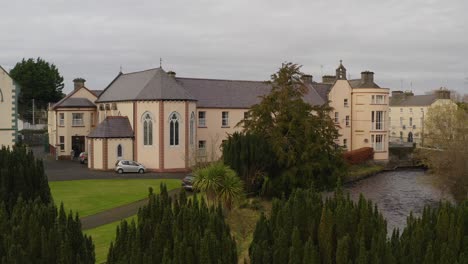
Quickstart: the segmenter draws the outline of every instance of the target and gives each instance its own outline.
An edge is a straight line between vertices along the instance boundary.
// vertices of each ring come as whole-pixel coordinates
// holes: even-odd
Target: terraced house
[[[0,66],[0,146],[12,147],[15,143],[17,139],[17,135],[18,131],[17,127],[18,123],[18,97],[20,92],[20,88],[18,84],[14,81],[5,69]]]
[[[143,163],[149,170],[161,172],[187,171],[194,162],[215,160],[221,156],[221,145],[228,135],[241,130],[237,125],[244,117],[252,105],[260,102],[261,96],[269,93],[271,86],[263,81],[248,81],[190,78],[176,77],[175,72],[167,72],[160,68],[130,73],[120,73],[95,100],[93,96],[79,102],[77,98],[87,91],[89,96],[94,93],[84,88],[80,95],[76,90],[51,109],[57,113],[50,116],[57,120],[48,123],[62,122],[65,135],[61,138],[62,132],[56,135],[56,144],[65,156],[74,142],[73,137],[87,135],[79,148],[88,151],[88,168],[102,170],[112,169],[118,159],[130,159]],[[346,70],[341,63],[336,76],[324,76],[325,82],[319,83],[313,81],[311,75],[304,75],[303,83],[309,88],[304,100],[313,105],[321,105],[329,102],[336,110],[332,114],[342,135],[338,144],[349,150],[372,145],[376,150],[375,159],[385,160],[388,158],[387,129],[385,122],[388,109],[388,89],[379,88],[373,81],[373,73],[364,72],[362,80],[346,80]],[[73,114],[83,113],[84,126],[81,130],[65,119],[74,120]],[[65,121],[61,121],[60,112],[64,112]],[[73,98],[76,103],[66,102]]]

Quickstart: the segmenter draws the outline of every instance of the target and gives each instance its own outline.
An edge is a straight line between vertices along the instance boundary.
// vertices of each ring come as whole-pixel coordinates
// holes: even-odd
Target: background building
[[[18,98],[20,91],[19,85],[13,80],[6,70],[4,70],[0,65],[0,146],[12,147],[15,143],[17,139],[18,129]]]
[[[450,91],[442,87],[441,89],[434,92],[434,94],[424,95],[415,95],[409,91],[392,91],[392,96],[390,102],[390,142],[396,143],[413,142],[417,144],[418,146],[424,143],[424,124],[425,116],[428,112],[429,108],[441,104],[452,104],[456,105],[450,98]]]

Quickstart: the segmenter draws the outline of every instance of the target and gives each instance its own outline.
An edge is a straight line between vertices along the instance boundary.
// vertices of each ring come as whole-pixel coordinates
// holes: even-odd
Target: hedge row
[[[372,160],[373,158],[374,153],[373,148],[369,147],[365,147],[350,151],[349,151],[343,154],[343,158],[345,159],[348,164],[354,165],[361,164],[368,160]]]

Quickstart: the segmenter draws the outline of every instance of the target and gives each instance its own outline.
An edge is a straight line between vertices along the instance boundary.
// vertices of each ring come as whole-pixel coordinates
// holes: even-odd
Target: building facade
[[[237,125],[244,117],[251,106],[260,102],[262,96],[268,94],[271,89],[270,84],[262,81],[248,81],[186,78],[176,77],[174,72],[166,72],[160,68],[124,74],[120,72],[99,96],[84,87],[75,90],[68,96],[51,108],[50,119],[51,128],[55,128],[55,134],[51,129],[51,141],[56,149],[60,149],[59,155],[66,156],[74,147],[74,137],[86,137],[78,149],[88,151],[88,168],[98,170],[108,170],[114,168],[116,162],[121,159],[130,159],[142,163],[151,171],[162,172],[188,171],[192,165],[199,161],[211,161],[221,158],[221,143],[227,139],[228,135],[243,129]],[[332,114],[341,135],[338,144],[349,150],[370,146],[376,150],[375,160],[388,160],[388,131],[385,122],[388,111],[388,89],[378,87],[373,81],[373,73],[367,72],[363,73],[363,79],[346,81],[346,69],[341,64],[337,76],[328,76],[323,83],[314,82],[311,75],[305,75],[303,81],[309,91],[304,95],[304,100],[312,105],[322,105],[328,102],[335,110]],[[77,127],[72,116],[82,113],[84,125]],[[384,100],[380,102],[380,96],[385,96]],[[57,125],[61,121],[63,126]]]
[[[361,72],[361,79],[347,80],[347,71],[341,61],[334,75],[324,75],[320,83],[312,81],[312,85],[326,102],[334,109],[331,115],[337,125],[340,135],[337,144],[349,151],[365,147],[372,147],[374,150],[374,159],[384,161],[388,160],[389,153],[388,152],[389,128],[388,124],[389,102],[389,89],[378,86],[374,81],[374,72],[366,71]]]
[[[12,147],[15,143],[18,137],[18,97],[20,92],[20,88],[18,84],[13,80],[7,71],[0,66],[0,147],[4,146],[7,147]]]
[[[446,104],[451,104],[456,105],[450,98],[450,91],[441,88],[441,89],[432,94],[426,95],[415,95],[411,92],[396,91],[392,91],[392,96],[390,102],[390,142],[395,143],[415,143],[419,146],[424,144],[424,134],[428,132],[424,130],[424,120],[430,108],[437,105]]]
[[[85,80],[80,78],[74,79],[74,90],[64,98],[58,102],[49,106],[48,113],[48,130],[50,149],[50,153],[61,159],[77,158],[80,153],[88,150],[87,137],[90,132],[94,129],[97,123],[97,117],[95,101],[101,91],[92,91],[85,87]]]

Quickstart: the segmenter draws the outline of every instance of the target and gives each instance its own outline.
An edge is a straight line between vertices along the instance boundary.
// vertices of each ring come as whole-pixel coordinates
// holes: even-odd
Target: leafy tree
[[[32,110],[32,99],[35,99],[35,104],[38,109],[46,109],[49,102],[56,102],[65,96],[62,91],[64,87],[63,78],[60,74],[56,66],[40,58],[34,59],[30,58],[29,60],[24,59],[16,64],[14,68],[10,72],[10,74],[15,81],[21,86],[21,92],[18,99],[19,105],[19,114],[28,121],[32,121],[32,116],[30,111]]]
[[[468,198],[468,137],[468,112],[460,108],[453,104],[445,104],[431,107],[428,112],[424,122],[424,143],[426,147],[418,150],[417,154],[422,161],[435,175],[439,176],[442,187],[447,187],[458,201],[460,201]]]
[[[279,196],[283,193],[289,194],[295,187],[309,187],[314,183],[320,188],[334,185],[337,178],[341,176],[344,166],[340,150],[336,148],[334,141],[338,136],[338,131],[329,115],[331,108],[326,105],[322,106],[312,106],[303,100],[309,89],[301,80],[302,74],[298,65],[290,63],[282,64],[278,72],[272,75],[270,83],[272,87],[271,92],[263,97],[260,103],[253,106],[248,113],[248,118],[241,122],[247,132],[263,137],[271,148],[274,154],[275,162],[279,168],[275,174],[269,176],[269,180],[265,184],[271,184],[270,188],[265,188],[272,195]]]
[[[206,193],[208,199],[214,202],[221,202],[227,210],[232,209],[233,204],[241,198],[243,194],[243,184],[239,177],[236,174],[236,172],[227,166],[220,162],[216,162],[209,165],[210,166],[195,170],[194,175],[195,175],[194,188]]]

